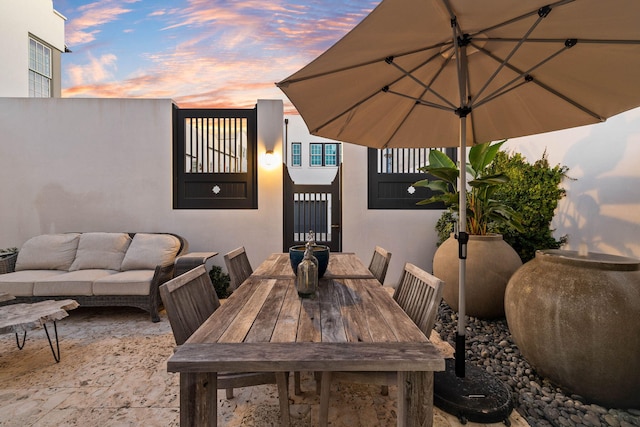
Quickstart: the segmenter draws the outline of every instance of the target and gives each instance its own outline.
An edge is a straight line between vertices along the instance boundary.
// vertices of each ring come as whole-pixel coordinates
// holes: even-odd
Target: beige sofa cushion
[[[127,250],[131,242],[131,237],[125,233],[115,233],[92,232],[88,233],[83,233],[80,237],[76,257],[69,270],[72,271],[88,269],[96,269],[119,270]]]
[[[67,233],[63,234],[47,234],[34,237],[25,242],[18,254],[16,261],[15,271],[28,270],[69,270],[76,256],[79,240],[80,233]]]
[[[33,296],[34,282],[42,280],[46,278],[67,274],[67,272],[59,270],[22,270],[24,271],[11,272],[13,273],[0,274],[0,292],[4,292],[17,297],[26,296]]]
[[[180,242],[178,238],[169,234],[156,234],[136,233],[128,249],[121,266],[121,271],[153,269],[158,265],[165,266],[173,263],[180,248]]]
[[[94,281],[104,277],[117,274],[117,271],[112,270],[94,269],[86,269],[69,272],[61,275],[48,277],[35,282],[33,286],[33,296],[65,296],[82,295],[86,296],[93,295],[92,290],[92,285]]]
[[[130,270],[96,280],[93,285],[93,295],[149,295],[150,288],[150,284],[154,276],[154,270]]]

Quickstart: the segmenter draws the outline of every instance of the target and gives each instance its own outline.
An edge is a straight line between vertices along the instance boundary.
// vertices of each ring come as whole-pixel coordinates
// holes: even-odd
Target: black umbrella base
[[[513,408],[512,396],[510,390],[497,378],[478,367],[465,364],[465,377],[458,377],[455,372],[455,359],[446,359],[446,370],[441,372],[435,372],[434,379],[434,405],[448,413],[457,417],[463,425],[468,421],[480,423],[490,423],[503,422],[510,426],[509,416]]]

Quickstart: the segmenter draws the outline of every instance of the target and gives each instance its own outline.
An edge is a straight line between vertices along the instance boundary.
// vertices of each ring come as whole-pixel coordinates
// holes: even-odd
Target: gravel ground
[[[626,427],[640,426],[640,408],[624,410],[604,407],[590,403],[580,396],[568,393],[547,379],[540,377],[524,358],[513,341],[505,319],[487,321],[469,317],[467,323],[466,359],[468,363],[483,367],[486,371],[495,375],[508,385],[513,395],[514,407],[527,421],[533,427],[544,427],[548,426],[561,427]],[[444,301],[440,307],[435,329],[443,339],[455,346],[455,336],[457,324],[457,316]]]

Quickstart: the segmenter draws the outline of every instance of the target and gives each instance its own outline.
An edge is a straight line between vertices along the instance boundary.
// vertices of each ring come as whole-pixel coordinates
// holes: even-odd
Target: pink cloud
[[[164,50],[140,53],[140,69],[116,81],[117,59],[115,55],[92,58],[85,65],[69,65],[68,70],[71,87],[63,90],[63,96],[173,98],[182,108],[215,107],[253,108],[257,99],[283,98],[283,94],[274,84],[297,70],[314,58],[354,27],[370,9],[344,6],[341,13],[336,16],[333,2],[304,5],[288,5],[285,1],[241,0],[226,2],[213,2],[209,0],[189,0],[186,8],[154,11],[147,15],[166,24],[161,35],[168,42],[160,44]],[[77,39],[90,41],[99,35],[100,26],[128,12],[124,2],[110,0],[85,6],[78,23],[73,22]],[[285,111],[295,111],[291,104],[285,101]]]
[[[100,82],[111,79],[114,73],[117,69],[116,63],[118,58],[112,54],[106,54],[96,58],[89,56],[90,60],[88,64],[80,65],[71,64],[66,69],[67,72],[73,85],[82,85],[88,83],[93,83]]]
[[[119,1],[101,1],[84,5],[78,8],[82,12],[80,16],[68,22],[65,28],[65,40],[67,44],[71,46],[88,43],[95,40],[99,31],[98,27],[117,19],[122,15],[132,11],[131,10],[121,6]],[[124,1],[124,3],[132,3],[135,1]]]

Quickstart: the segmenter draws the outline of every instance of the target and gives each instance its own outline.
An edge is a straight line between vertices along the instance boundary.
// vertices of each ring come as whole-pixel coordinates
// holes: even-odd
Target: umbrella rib
[[[435,49],[439,49],[446,46],[450,46],[452,42],[443,42],[432,45],[392,55],[388,55],[384,57],[380,57],[375,59],[327,71],[293,79],[289,78],[283,80],[275,83],[278,88],[286,87],[290,84],[301,82],[308,80],[326,76],[363,67],[385,61],[390,57],[396,58],[410,55]],[[437,56],[436,54],[429,59],[429,61]]]
[[[531,26],[527,32],[519,39],[517,43],[509,53],[499,65],[494,72],[489,78],[478,92],[473,98],[471,102],[473,104],[497,76],[500,72],[528,38],[528,37],[535,29],[540,23],[543,19],[547,17],[550,10],[548,8],[546,13],[544,13],[541,8],[536,20]],[[477,48],[479,47],[472,42],[472,45]]]
[[[547,58],[532,67],[527,71],[523,71],[510,64],[506,64],[506,67],[519,74],[519,76],[474,105],[472,107],[476,108],[500,96],[505,94],[527,82],[533,82],[538,86],[559,98],[574,106],[589,115],[600,121],[605,121],[602,117],[585,106],[537,80],[532,76],[529,73],[575,45],[575,40],[569,41],[567,40],[564,47]],[[525,79],[524,82],[512,88],[505,90],[504,89],[512,84],[524,75]],[[479,50],[500,63],[502,60],[484,49],[479,47]]]
[[[455,110],[455,106],[439,94],[431,89],[412,75],[413,72],[439,56],[435,54],[409,71],[404,70],[403,68],[394,63],[393,57],[388,57],[384,60],[387,64],[392,65],[402,72],[404,75],[396,79],[381,89],[383,92],[393,94],[410,99],[417,103],[449,111]],[[425,89],[420,96],[423,96],[426,91],[430,91],[445,103],[451,106],[448,108],[444,105],[424,101],[420,98],[412,97],[389,89],[390,86],[400,81],[403,77],[410,77]],[[379,93],[376,91],[345,109],[317,127],[313,132],[317,132],[324,127],[338,119],[351,110],[357,107]],[[448,61],[445,61],[436,75],[435,75],[430,84],[433,82],[442,71]]]
[[[448,104],[454,110],[456,106],[440,94],[431,88],[431,86],[441,73],[449,61],[451,59],[448,59],[442,63],[440,68],[427,85],[413,75],[416,70],[430,62],[441,54],[437,53],[410,71],[406,70],[394,62],[392,57],[386,62],[393,66],[401,72],[407,77],[411,79],[419,85],[423,87],[426,90],[421,94],[420,98],[408,97],[413,99],[417,102],[422,101],[422,97],[426,92],[430,92],[446,104]],[[399,81],[401,79],[398,79],[391,84],[393,84]],[[391,92],[398,94],[397,92]]]
[[[539,14],[540,9],[537,9],[519,16],[489,27],[477,31],[475,34],[487,33],[487,32],[503,27],[530,17],[533,15]],[[544,6],[552,9],[561,6],[563,6],[573,2],[577,0],[561,0],[551,4]],[[513,41],[518,40],[517,38]]]
[[[456,107],[449,108],[443,105],[438,104],[427,101],[421,100],[423,99],[413,97],[405,94],[388,89],[384,92],[388,93],[409,99],[415,102],[416,105],[420,105],[427,106],[451,112],[455,111]]]
[[[620,44],[622,45],[627,44],[631,45],[640,44],[640,40],[628,39],[579,39],[580,43],[597,44]],[[530,38],[525,41],[525,43],[564,43],[567,38],[555,38],[551,39],[541,38]],[[519,38],[491,37],[482,37],[478,38],[474,38],[474,40],[497,42],[516,42],[520,40]]]
[[[542,61],[525,71],[520,70],[497,57],[480,47],[478,51],[481,51],[491,58],[503,64],[508,68],[518,73],[519,75],[491,93],[482,100],[474,104],[475,107],[482,105],[498,97],[511,90],[508,88],[521,78],[525,76],[525,81],[531,78],[530,73],[568,49],[570,46],[565,46]],[[473,101],[477,101],[477,95]]]

